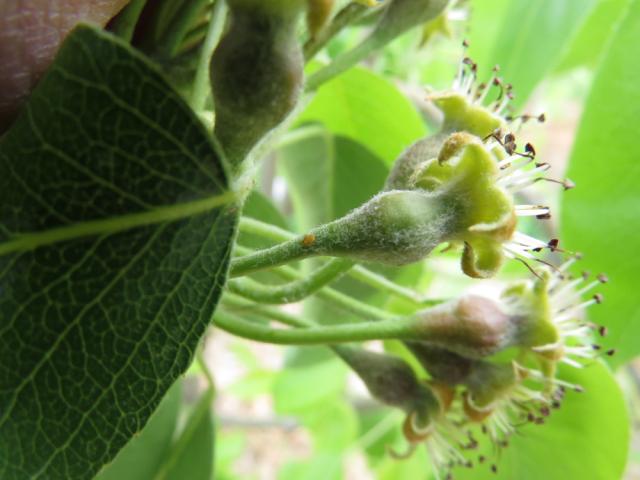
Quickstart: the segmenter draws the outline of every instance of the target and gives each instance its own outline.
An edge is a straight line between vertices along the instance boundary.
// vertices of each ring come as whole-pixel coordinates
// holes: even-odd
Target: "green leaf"
[[[387,455],[383,460],[376,470],[377,472],[377,480],[393,480],[400,479],[423,480],[431,479],[432,469],[429,464],[425,449],[419,449],[408,459],[399,461]]]
[[[617,26],[628,6],[630,0],[598,0],[595,6],[575,37],[564,57],[556,69],[561,72],[581,66],[595,67],[608,46],[608,41],[615,31]]]
[[[313,408],[309,408],[303,416],[303,424],[310,432],[314,440],[314,452],[332,452],[338,454],[342,453],[351,447],[357,436],[358,432],[358,420],[356,415],[352,406],[345,402],[343,398],[339,397],[323,402]]]
[[[242,212],[243,216],[250,217],[279,227],[285,229],[290,229],[284,217],[267,197],[257,191],[252,191],[244,203]],[[243,232],[239,232],[237,243],[243,246],[254,249],[267,248],[274,243],[259,236]]]
[[[626,464],[629,438],[629,420],[625,400],[619,387],[606,366],[599,362],[581,370],[568,367],[562,369],[563,379],[584,386],[585,393],[568,392],[561,408],[553,411],[545,424],[541,425],[528,424],[520,429],[520,433],[511,437],[509,448],[503,449],[497,462],[498,474],[492,473],[489,468],[491,461],[481,465],[477,463],[473,469],[458,469],[453,472],[458,480],[540,480],[561,480],[574,479],[611,480],[621,478]]]
[[[415,108],[391,82],[363,68],[354,68],[320,87],[315,97],[299,117],[298,122],[320,121],[333,133],[347,137],[362,143],[389,166],[401,152],[417,140],[426,135],[426,127]]]
[[[638,140],[638,106],[640,102],[640,64],[630,60],[630,50],[640,36],[640,1],[634,0],[598,70],[582,117],[571,158],[568,176],[577,183],[577,188],[563,196],[561,231],[566,247],[585,253],[584,268],[597,272],[606,272],[612,282],[601,290],[605,297],[604,304],[589,311],[590,320],[609,326],[610,335],[603,342],[609,347],[615,347],[619,350],[611,360],[613,364],[619,365],[640,352],[640,306],[637,300],[638,273],[640,269],[640,258],[635,240],[640,230],[640,198],[638,192],[640,181],[640,144]]]
[[[383,187],[388,171],[386,165],[367,148],[345,137],[335,136],[327,132],[306,138],[281,149],[279,153],[279,167],[288,184],[298,227],[304,230],[339,217],[370,199]],[[356,174],[358,181],[353,181]]]
[[[189,108],[149,62],[117,39],[92,27],[80,26],[68,36],[51,68],[31,96],[20,118],[0,141],[0,314],[3,319],[0,335],[0,475],[1,479],[91,478],[143,427],[173,382],[188,368],[198,343],[209,322],[224,283],[236,220],[222,160],[206,131]]]
[[[114,461],[98,474],[95,480],[129,480],[152,479],[170,448],[180,408],[182,391],[180,381],[177,381],[170,389],[140,434],[132,439],[118,454]]]
[[[225,480],[240,479],[239,475],[233,473],[234,468],[234,463],[240,459],[240,458],[247,449],[247,441],[246,434],[237,432],[231,433],[223,431],[218,428],[216,432],[215,465],[215,480]],[[215,423],[219,426],[219,422]]]
[[[335,398],[343,392],[347,368],[341,360],[333,357],[331,359],[309,365],[288,367],[280,372],[275,381],[273,393],[276,411],[280,414],[302,414],[331,398]]]
[[[183,430],[171,450],[166,456],[166,460],[153,480],[180,480],[184,479],[195,480],[211,480],[213,474],[214,452],[214,428],[211,410],[214,394],[210,388],[201,397],[191,413]]]
[[[502,22],[502,26],[495,42],[489,64],[481,65],[481,72],[486,72],[496,64],[500,64],[501,70],[500,75],[509,83],[513,84],[515,95],[514,106],[522,106],[538,83],[553,69],[595,3],[595,0],[536,0],[512,0]]]
[[[481,74],[480,78],[485,78],[481,75],[489,75],[494,66],[492,56],[492,49],[500,32],[500,28],[496,27],[502,24],[509,9],[508,7],[512,0],[471,0],[470,4],[469,27],[468,39],[469,45],[469,55],[478,65]]]
[[[323,453],[315,455],[308,461],[301,461],[291,462],[285,465],[278,473],[278,480],[339,480],[343,478],[342,472],[343,468],[343,460],[342,456],[334,453]]]

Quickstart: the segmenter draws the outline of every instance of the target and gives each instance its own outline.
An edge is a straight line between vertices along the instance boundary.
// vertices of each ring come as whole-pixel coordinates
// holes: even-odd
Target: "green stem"
[[[160,53],[167,58],[172,58],[177,52],[185,36],[193,25],[195,20],[203,11],[205,7],[211,0],[185,0],[168,24],[163,35],[157,45],[156,51]]]
[[[130,42],[133,36],[138,20],[147,0],[131,0],[127,5],[114,20],[112,30],[114,34],[127,42]]]
[[[393,294],[408,301],[417,306],[441,303],[439,300],[427,300],[414,291],[396,284],[383,276],[369,270],[359,265],[357,265],[348,271],[348,275],[357,280],[370,286],[375,289]],[[239,227],[241,231],[279,242],[288,240],[295,238],[295,234],[275,226],[247,217],[242,217],[239,224]]]
[[[296,129],[286,132],[277,139],[277,148],[282,148],[300,141],[318,136],[327,134],[326,128],[320,125],[313,124],[311,125],[306,125]]]
[[[300,278],[299,275],[300,272],[294,268],[287,265],[283,265],[269,270],[269,273],[275,274],[285,280],[290,281]],[[234,245],[234,254],[237,256],[244,256],[249,255],[255,252],[255,250],[239,245]]]
[[[304,248],[302,235],[299,239],[291,240],[266,249],[260,250],[244,256],[232,260],[229,274],[230,278],[248,275],[263,270],[286,264],[312,256],[315,256],[312,251]]]
[[[228,287],[230,291],[241,294],[246,294],[250,292],[252,300],[263,303],[274,304],[294,303],[314,293],[326,285],[339,277],[352,267],[354,262],[346,259],[332,259],[324,265],[305,277],[291,282],[284,285],[273,286],[263,285],[249,278],[244,278],[233,280],[228,283]]]
[[[282,308],[255,303],[239,295],[228,292],[222,297],[222,302],[226,309],[241,313],[245,312],[249,312],[270,320],[274,320],[284,325],[292,327],[311,327],[317,325],[317,323],[309,319],[299,317],[286,312]]]
[[[367,320],[378,320],[391,318],[391,315],[385,311],[354,299],[329,287],[323,287],[315,294],[322,300],[331,305],[336,306],[344,310]],[[276,274],[285,280],[294,281],[303,279],[304,277],[300,272],[288,266],[282,266],[269,271]],[[259,301],[259,294],[255,296],[253,288],[249,285],[242,291],[242,295],[246,298]],[[252,251],[244,247],[236,246],[236,252],[241,252]]]
[[[443,11],[447,5],[449,0],[389,0],[380,19],[369,36],[364,39],[359,45],[337,57],[333,61],[310,76],[306,84],[306,91],[316,90],[319,86],[357,64],[375,50],[379,49],[409,29],[433,19]]]
[[[205,106],[206,100],[210,93],[209,70],[209,65],[210,59],[222,33],[226,16],[226,3],[222,0],[217,0],[213,9],[206,37],[202,47],[191,94],[191,106],[197,112],[203,110]]]
[[[317,292],[317,296],[326,302],[365,319],[383,320],[391,318],[393,316],[385,311],[354,299],[331,288],[326,287],[321,289]],[[254,287],[257,282],[236,285],[234,289],[234,293],[255,301],[261,302],[261,295],[255,293]],[[280,274],[290,276],[289,280],[300,280],[304,278],[303,275],[292,269],[288,270],[281,270]]]
[[[423,322],[423,318],[398,318],[372,323],[343,324],[332,326],[319,326],[290,329],[274,329],[256,324],[245,320],[238,316],[220,309],[216,313],[213,320],[214,324],[220,328],[237,336],[262,342],[287,345],[316,345],[387,339],[396,339],[415,340]]]
[[[330,80],[351,68],[367,57],[371,53],[381,46],[377,36],[370,35],[361,43],[352,49],[338,56],[334,60],[311,75],[307,80],[305,86],[305,91],[309,92],[317,90],[320,86]]]
[[[304,46],[304,56],[307,61],[314,57],[326,44],[347,26],[363,17],[366,12],[371,8],[357,2],[351,2],[339,11],[328,26],[320,31],[316,37],[309,39]]]

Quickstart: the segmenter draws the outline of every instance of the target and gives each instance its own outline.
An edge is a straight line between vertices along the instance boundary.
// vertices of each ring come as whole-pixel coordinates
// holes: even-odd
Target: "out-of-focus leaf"
[[[376,469],[377,475],[376,480],[396,480],[400,479],[423,480],[431,479],[432,469],[425,449],[420,448],[408,459],[399,461],[387,455]]]
[[[512,436],[509,447],[502,450],[499,460],[494,461],[498,468],[497,475],[491,472],[489,467],[493,460],[478,464],[472,469],[461,468],[454,471],[455,478],[462,480],[564,480],[571,479],[612,480],[621,478],[626,462],[629,438],[629,419],[625,400],[619,387],[605,364],[598,362],[584,369],[562,368],[563,379],[584,386],[585,393],[568,392],[561,408],[554,411],[543,425],[527,425],[521,428],[520,434]],[[485,449],[484,454],[490,456]]]
[[[323,123],[332,133],[345,136],[357,141],[364,145],[385,162],[390,165],[404,149],[426,134],[426,127],[416,109],[390,81],[358,66],[322,86],[318,91],[315,97],[299,117],[298,122],[318,121]]]
[[[610,334],[603,342],[608,346],[615,346],[618,352],[610,361],[617,366],[640,352],[640,305],[638,301],[638,273],[640,269],[640,259],[637,240],[640,229],[640,145],[638,134],[640,111],[640,64],[633,60],[631,53],[640,36],[640,1],[634,0],[597,72],[590,95],[587,101],[573,150],[568,175],[577,184],[577,188],[563,196],[561,231],[566,245],[585,254],[584,267],[597,272],[606,272],[612,282],[601,290],[605,296],[604,304],[590,310],[589,315],[593,321],[608,325]]]
[[[565,71],[580,66],[595,67],[608,45],[608,41],[614,32],[629,4],[629,0],[599,0],[575,37],[564,57],[558,66],[556,71]]]
[[[241,398],[250,398],[262,394],[267,394],[271,392],[277,373],[263,366],[259,358],[242,342],[232,346],[236,358],[247,370],[245,375],[226,389],[226,393],[237,396]]]
[[[347,368],[342,361],[332,356],[331,359],[309,365],[290,367],[281,371],[275,381],[273,393],[276,411],[280,413],[291,414],[304,413],[308,409],[313,409],[317,405],[331,397],[335,397],[343,391]]]
[[[594,5],[596,0],[513,0],[509,5],[487,65],[482,68],[490,68],[495,64],[499,64],[501,68],[500,75],[509,83],[513,84],[516,96],[513,106],[522,106],[538,83],[553,69]]]
[[[248,197],[243,206],[242,215],[253,218],[288,230],[289,227],[286,220],[282,214],[267,197],[257,191],[253,191]],[[243,246],[256,249],[262,248],[266,248],[274,243],[261,237],[243,232],[240,232],[238,236],[238,243]]]
[[[494,65],[492,57],[492,51],[500,31],[500,28],[509,9],[510,0],[471,0],[469,10],[469,33],[468,37],[469,47],[469,55],[478,64],[480,76],[489,75]]]
[[[171,449],[167,454],[161,467],[153,480],[211,480],[213,475],[214,453],[214,429],[212,413],[213,390],[209,389],[203,394],[194,407],[182,431]]]
[[[314,440],[314,452],[333,452],[339,454],[345,451],[350,447],[356,439],[358,432],[358,420],[355,414],[354,409],[341,398],[337,398],[322,403],[313,408],[309,409],[303,416],[302,420],[304,425],[310,432]]]
[[[248,480],[239,476],[233,472],[233,463],[246,451],[246,434],[237,432],[231,433],[222,431],[218,428],[215,434],[216,439],[215,458],[215,480]]]
[[[119,453],[113,462],[105,467],[94,480],[129,480],[152,479],[170,448],[181,403],[181,382],[177,381],[171,388],[160,404],[139,436],[134,437]]]
[[[286,464],[281,470],[278,475],[278,480],[342,480],[342,476],[343,460],[341,454],[331,453],[322,453],[313,456],[309,461],[297,461]]]
[[[279,166],[290,187],[290,193],[294,207],[294,214],[299,228],[305,230],[319,224],[339,217],[368,200],[382,188],[389,169],[379,158],[363,145],[342,136],[335,136],[327,131],[323,134],[315,135],[290,145],[282,149],[279,155]]]

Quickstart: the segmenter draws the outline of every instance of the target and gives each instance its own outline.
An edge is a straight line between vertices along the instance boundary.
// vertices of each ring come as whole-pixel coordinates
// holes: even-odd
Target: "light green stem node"
[[[352,267],[353,262],[346,259],[332,259],[320,268],[301,279],[299,279],[283,285],[274,286],[264,285],[249,278],[243,278],[230,280],[226,287],[231,291],[245,296],[250,295],[253,300],[269,304],[276,304],[293,303],[301,300],[314,293],[329,283],[335,280],[341,276]]]
[[[356,265],[346,273],[351,277],[380,291],[395,295],[415,305],[429,305],[443,302],[425,299],[416,292],[410,289],[406,288],[391,281],[382,275],[376,273],[360,265]],[[247,217],[242,217],[239,223],[239,227],[241,231],[259,236],[278,242],[282,242],[296,238],[296,235],[288,231],[267,223]],[[236,247],[236,251],[240,252],[244,255],[251,253],[251,251],[242,247]],[[288,267],[280,267],[272,271],[278,272],[282,269],[286,269]]]
[[[306,83],[306,91],[316,90],[320,85],[349,69],[364,59],[372,52],[383,47],[392,40],[409,29],[435,18],[441,13],[448,4],[448,0],[390,0],[379,21],[370,35],[357,46],[334,59],[331,63],[309,77]]]

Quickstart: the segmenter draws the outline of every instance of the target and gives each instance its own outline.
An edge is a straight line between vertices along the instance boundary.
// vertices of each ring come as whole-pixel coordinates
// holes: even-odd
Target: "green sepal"
[[[477,278],[486,278],[495,275],[505,260],[501,245],[510,239],[515,231],[516,219],[512,198],[501,188],[496,185],[497,176],[499,171],[496,159],[492,152],[486,149],[479,138],[463,133],[452,134],[445,142],[438,157],[427,161],[416,172],[414,182],[416,187],[434,193],[440,193],[444,199],[443,209],[448,206],[456,211],[456,226],[452,228],[453,233],[446,241],[465,244],[462,260],[462,269],[467,275]]]
[[[439,94],[435,94],[431,98],[434,103],[442,112],[444,116],[441,130],[449,133],[463,131],[468,132],[481,138],[486,137],[496,130],[504,126],[504,121],[501,117],[484,106],[472,103],[467,97],[457,92],[447,92]]]

